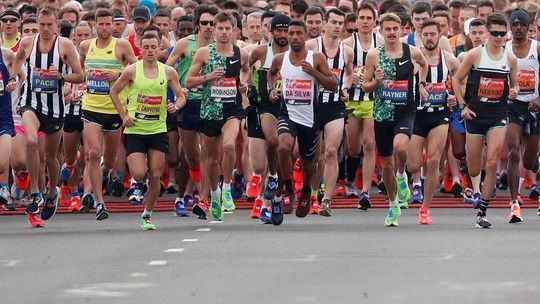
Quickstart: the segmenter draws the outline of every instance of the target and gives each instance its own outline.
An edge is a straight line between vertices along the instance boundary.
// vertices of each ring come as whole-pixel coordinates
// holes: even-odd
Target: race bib
[[[214,102],[225,103],[232,103],[236,101],[237,89],[237,83],[236,78],[222,78],[213,81],[211,88],[211,96],[214,100]]]
[[[338,86],[338,89],[341,85],[341,71],[343,70],[336,68],[330,68],[330,70],[334,76],[337,82]],[[327,89],[323,89],[322,92],[327,93],[333,93],[336,91],[332,91]]]
[[[505,84],[506,79],[502,78],[495,78],[481,77],[478,90],[478,96],[481,102],[498,103],[503,96],[504,92]]]
[[[408,100],[408,94],[409,86],[408,80],[384,80],[382,84],[382,98],[384,103],[400,106],[406,105]]]
[[[58,89],[59,83],[58,79],[54,76],[52,74],[50,70],[34,67],[32,71],[32,91],[38,93],[56,93]]]
[[[110,93],[110,82],[104,80],[103,77],[102,71],[96,70],[89,70],[87,76],[87,80],[86,85],[88,94],[101,95],[109,95]]]
[[[282,78],[280,73],[278,71],[278,74],[276,82],[275,89],[279,96],[280,93],[281,95],[282,89]],[[267,85],[267,89],[269,92],[270,88],[270,84]]]
[[[162,100],[162,96],[148,96],[139,94],[137,97],[137,104],[135,114],[135,118],[139,119],[148,120],[159,120],[160,116]]]
[[[313,97],[313,80],[291,79],[285,78],[285,85],[283,88],[285,102],[290,105],[308,105],[312,103]]]
[[[531,70],[520,70],[518,74],[518,81],[520,90],[519,93],[520,97],[522,95],[534,94],[536,86],[536,82],[535,71]]]
[[[83,98],[86,91],[87,91],[87,87],[86,82],[84,82],[79,85],[79,86],[77,94],[78,98],[79,102],[82,101]]]
[[[362,77],[364,73],[365,69],[365,66],[353,66],[353,73],[360,75]],[[353,83],[353,87],[357,88],[361,88],[361,82],[356,82],[358,83]]]
[[[436,107],[443,106],[446,101],[446,94],[447,92],[445,83],[427,83],[425,88],[428,93],[428,99],[424,102],[426,102],[426,106],[432,106]]]

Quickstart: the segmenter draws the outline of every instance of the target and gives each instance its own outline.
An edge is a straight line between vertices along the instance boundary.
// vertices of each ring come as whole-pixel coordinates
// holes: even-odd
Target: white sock
[[[460,179],[459,176],[454,176],[453,179],[453,183],[460,183]]]
[[[282,196],[276,196],[274,199],[275,202],[278,203],[282,201]]]
[[[525,180],[526,179],[521,177],[519,178],[518,193],[520,193]]]
[[[398,201],[396,200],[390,200],[389,205],[391,206],[389,207],[395,206],[399,206]]]
[[[152,215],[152,211],[147,211],[149,210],[144,209],[142,216],[143,217],[148,217],[146,216],[151,217]]]
[[[413,188],[414,187],[416,186],[421,187],[421,182],[416,183],[415,181],[413,184]]]
[[[214,191],[215,190],[211,190],[211,197],[215,199],[219,199],[220,197],[220,192],[219,187],[218,189]]]
[[[231,187],[231,184],[229,183],[223,183],[222,186],[222,190],[225,191],[230,191]]]
[[[400,173],[399,170],[396,174],[396,177],[400,179],[403,178],[407,179],[407,175],[406,172]]]
[[[269,174],[269,176],[275,179],[278,179],[278,175],[277,172],[274,174]]]

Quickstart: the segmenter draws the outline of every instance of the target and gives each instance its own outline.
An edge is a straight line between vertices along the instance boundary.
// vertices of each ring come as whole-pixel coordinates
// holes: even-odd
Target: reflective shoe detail
[[[307,194],[302,194],[298,203],[296,210],[296,216],[301,218],[305,217],[309,214],[311,205],[310,193]]]
[[[211,201],[210,212],[212,217],[214,221],[222,221],[223,219],[223,211],[220,200],[219,198],[212,198]]]
[[[271,212],[267,209],[269,208],[263,207],[260,212],[260,216],[261,224],[270,224],[272,223],[271,216]]]
[[[96,220],[104,220],[108,218],[109,218],[109,214],[108,211],[107,211],[104,203],[99,203],[96,207]]]
[[[353,184],[347,183],[345,186],[345,197],[358,197],[358,194],[352,185]]]
[[[71,201],[71,192],[70,188],[66,185],[61,185],[61,191],[60,189],[61,195],[60,204],[63,205],[70,205]]]
[[[463,187],[462,187],[460,183],[454,182],[451,188],[451,193],[455,196],[453,197],[458,198],[462,196]]]
[[[261,178],[260,176],[255,176],[254,174],[250,180],[247,186],[247,188],[246,195],[251,198],[256,198],[258,195],[259,191],[259,187]]]
[[[320,206],[318,201],[316,197],[314,196],[310,196],[310,213],[313,214],[318,214],[320,209]]]
[[[188,216],[189,212],[186,210],[184,202],[182,199],[177,197],[175,201],[175,212],[177,216],[183,217]]]
[[[294,193],[285,193],[282,200],[282,212],[285,214],[289,214],[293,213],[294,209],[294,202],[296,199],[296,197]]]
[[[254,203],[251,211],[250,216],[252,219],[259,218],[260,216],[261,210],[263,203],[263,201],[259,199],[256,199]]]
[[[70,205],[67,210],[68,212],[79,211],[80,211],[81,207],[81,200],[79,196],[73,196],[71,199]]]
[[[41,219],[38,214],[28,214],[27,216],[29,224],[33,227],[36,228],[44,227],[44,221],[42,220]]]
[[[391,206],[389,209],[387,216],[385,220],[385,225],[386,227],[395,226],[395,227],[399,226],[398,217],[400,216],[401,212],[399,206]]]
[[[296,183],[303,183],[303,177],[301,163],[299,158],[297,158],[294,164],[293,169],[293,178]]]
[[[271,204],[272,204],[271,215],[271,220],[273,225],[277,226],[282,224],[283,220],[283,215],[281,206],[280,202],[278,202],[272,201]]]
[[[53,217],[55,214],[57,210],[59,201],[59,194],[58,191],[57,194],[52,198],[47,197],[44,206],[42,210],[41,217],[43,220],[47,220]],[[59,190],[57,186],[57,192],[58,190]]]
[[[80,213],[88,213],[90,209],[94,208],[95,202],[95,198],[92,193],[86,193],[88,194],[84,194],[82,198],[81,203]]]
[[[360,199],[358,203],[357,209],[362,210],[367,210],[371,207],[371,203],[369,195],[365,192],[362,192],[360,195]]]
[[[198,219],[205,220],[207,219],[207,216],[208,208],[205,198],[201,199],[193,206],[192,212],[198,216]]]
[[[129,200],[130,201],[132,205],[141,205],[144,199],[143,191],[141,189],[135,188],[132,194],[130,195]]]
[[[478,212],[476,218],[476,228],[483,228],[481,229],[491,228],[491,224],[490,223],[487,219],[486,214],[482,212]]]
[[[412,193],[411,198],[410,196],[409,202],[412,204],[420,204],[423,202],[422,187],[417,185],[415,186],[413,186]]]
[[[156,230],[156,226],[152,223],[151,218],[150,216],[143,216],[145,217],[141,217],[141,226],[142,230]]]
[[[511,207],[511,211],[509,217],[509,223],[516,223],[523,222],[523,217],[522,217],[519,204],[512,204]]]
[[[409,207],[409,206],[408,202],[399,202],[398,204],[400,209],[408,209]]]
[[[328,217],[332,216],[331,207],[331,200],[327,198],[323,198],[323,199],[320,206],[319,215],[323,216]]]
[[[274,199],[277,190],[278,184],[278,180],[275,178],[271,176],[269,176],[267,180],[267,183],[264,192],[264,198],[268,200],[270,200]]]
[[[538,185],[539,184],[532,184],[529,196],[530,199],[535,200],[539,199],[540,195],[540,189]]]
[[[10,203],[11,199],[10,190],[7,188],[0,188],[0,204],[5,204]]]
[[[397,194],[397,198],[399,202],[404,203],[408,202],[409,199],[411,195],[411,192],[408,186],[406,178],[396,178]]]
[[[379,194],[386,195],[387,193],[384,181],[381,180],[377,185],[378,191],[379,189]]]
[[[421,224],[430,225],[432,224],[432,220],[430,218],[430,213],[429,209],[424,208],[420,208],[418,214],[418,224],[423,225]]]
[[[221,195],[222,197],[222,201],[223,211],[234,211],[236,208],[230,190],[223,190]]]

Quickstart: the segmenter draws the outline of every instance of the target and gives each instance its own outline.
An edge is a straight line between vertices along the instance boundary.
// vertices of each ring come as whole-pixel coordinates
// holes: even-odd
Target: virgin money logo
[[[51,71],[43,69],[35,68],[33,72],[33,76],[39,78],[54,78],[51,72]]]
[[[102,76],[102,72],[97,70],[89,70],[88,73],[88,78],[95,79],[99,79],[103,78]]]
[[[492,81],[492,79],[490,78],[483,78],[479,81],[481,81],[481,85],[484,86],[488,87],[489,86],[491,85]]]

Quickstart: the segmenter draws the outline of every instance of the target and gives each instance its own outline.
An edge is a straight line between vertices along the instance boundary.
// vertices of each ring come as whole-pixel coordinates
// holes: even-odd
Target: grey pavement
[[[489,210],[488,217],[495,228],[488,230],[474,229],[475,212],[471,209],[432,209],[432,226],[417,226],[417,209],[405,210],[400,218],[400,228],[384,228],[385,209],[376,209],[364,212],[352,210],[335,210],[332,218],[311,215],[301,220],[288,214],[282,226],[261,225],[259,221],[249,219],[249,210],[236,211],[226,215],[223,224],[198,220],[194,217],[184,218],[173,217],[169,212],[154,213],[153,219],[158,231],[140,231],[139,213],[115,213],[106,221],[96,222],[91,214],[56,215],[41,229],[29,228],[24,216],[0,216],[0,303],[59,303],[235,303],[515,303],[537,303],[540,296],[539,264],[540,234],[540,220],[535,209],[523,209],[525,223],[511,225],[507,223],[508,209]]]

